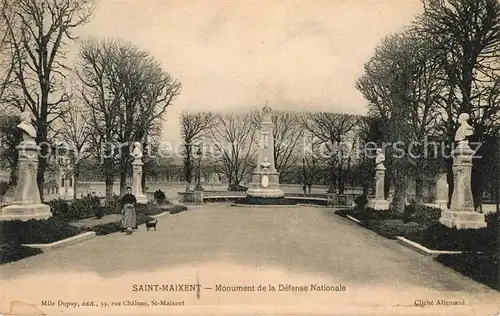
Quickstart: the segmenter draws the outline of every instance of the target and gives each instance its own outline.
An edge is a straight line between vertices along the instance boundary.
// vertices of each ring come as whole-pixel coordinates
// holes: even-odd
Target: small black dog
[[[151,230],[150,229],[150,228],[154,228],[155,232],[156,230],[156,229],[158,221],[156,220],[152,221],[150,221],[145,223],[147,231]]]

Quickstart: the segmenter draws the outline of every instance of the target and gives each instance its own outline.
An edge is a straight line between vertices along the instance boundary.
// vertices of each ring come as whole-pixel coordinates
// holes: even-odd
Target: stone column
[[[148,200],[147,196],[143,193],[142,186],[142,175],[143,163],[141,159],[139,158],[135,158],[132,164],[133,168],[132,189],[132,193],[136,198],[138,203],[142,203],[144,204],[148,202]]]
[[[248,186],[247,195],[249,196],[267,198],[273,197],[274,198],[284,197],[284,193],[279,186],[279,174],[275,167],[274,156],[274,147],[273,126],[271,110],[267,105],[263,110],[263,117],[260,129],[260,140],[257,161],[257,165],[252,175],[252,179]]]
[[[442,173],[438,175],[437,180],[435,186],[435,199],[434,204],[443,209],[447,209],[448,199],[448,190],[447,175],[446,173]]]
[[[18,183],[15,192],[14,198],[11,205],[0,209],[0,220],[18,220],[27,221],[33,219],[46,219],[52,216],[50,206],[42,203],[40,199],[40,195],[36,177],[38,166],[38,154],[40,147],[33,141],[23,141],[16,147],[19,156],[18,167]]]
[[[452,196],[451,205],[449,210],[443,210],[441,214],[440,223],[450,228],[456,227],[458,229],[474,229],[486,227],[485,219],[483,214],[475,212],[471,187],[471,179],[472,159],[474,152],[465,141],[461,141],[453,152],[454,160],[453,168],[454,178],[454,187]]]
[[[382,164],[378,164],[375,170],[376,174],[375,175],[375,179],[376,183],[375,188],[375,198],[368,203],[368,207],[378,210],[389,210],[389,201],[385,200],[385,192],[384,188],[385,178],[385,174],[386,168]]]

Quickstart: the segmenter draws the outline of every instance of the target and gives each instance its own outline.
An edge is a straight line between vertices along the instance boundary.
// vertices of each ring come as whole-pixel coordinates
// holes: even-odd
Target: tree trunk
[[[338,180],[338,185],[339,189],[338,194],[344,194],[345,190],[345,178],[343,173],[340,173],[337,180]]]
[[[423,172],[417,172],[415,182],[415,204],[418,205],[424,205],[424,200],[423,193],[424,185]]]
[[[446,164],[447,172],[448,192],[448,200],[447,207],[449,208],[451,207],[451,203],[454,186],[454,182],[453,165],[453,161],[450,157],[450,159],[447,159]]]
[[[120,171],[120,195],[124,195],[126,191],[127,182],[128,168],[123,165]]]
[[[143,193],[146,193],[147,189],[146,184],[146,176],[144,171],[143,169],[141,180],[141,186],[143,190]]]
[[[395,211],[401,214],[404,214],[405,209],[406,195],[406,191],[407,187],[406,178],[404,174],[395,170],[394,175],[394,183],[395,189],[391,207],[393,211]]]
[[[111,158],[106,157],[105,159],[104,157],[104,166],[106,193],[106,200],[111,201],[113,197],[114,176],[113,164],[113,160],[112,156]]]
[[[107,174],[106,177],[105,181],[106,189],[106,199],[110,201],[113,197],[113,191],[114,179],[113,175]]]
[[[77,199],[77,194],[79,182],[80,170],[80,164],[79,162],[75,164],[74,163],[73,170],[73,199]]]

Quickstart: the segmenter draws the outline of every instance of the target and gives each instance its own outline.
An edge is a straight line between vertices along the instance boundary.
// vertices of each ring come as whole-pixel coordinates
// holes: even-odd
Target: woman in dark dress
[[[122,229],[126,230],[127,234],[132,234],[133,229],[137,228],[136,219],[135,205],[137,201],[135,196],[131,193],[132,191],[131,187],[127,187],[127,191],[125,195],[121,198],[122,221]]]

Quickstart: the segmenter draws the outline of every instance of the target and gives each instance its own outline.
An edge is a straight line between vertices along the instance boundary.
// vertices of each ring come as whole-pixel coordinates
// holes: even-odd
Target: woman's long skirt
[[[126,229],[127,228],[131,228],[135,229],[137,227],[136,220],[136,215],[135,208],[133,204],[125,204],[122,211],[122,228]]]

